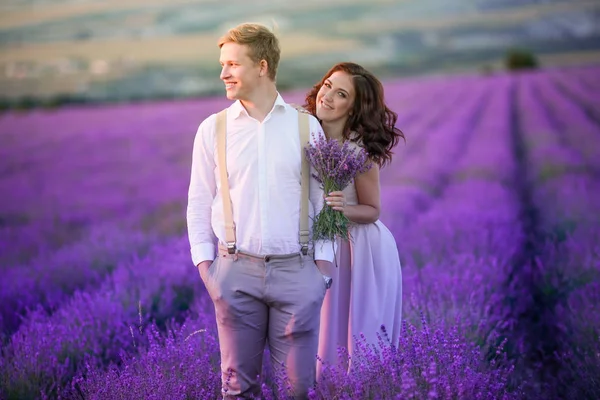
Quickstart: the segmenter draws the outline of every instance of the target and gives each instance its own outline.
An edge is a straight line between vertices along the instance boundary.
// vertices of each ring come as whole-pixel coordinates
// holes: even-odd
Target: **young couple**
[[[243,24],[230,30],[219,40],[221,73],[228,99],[235,101],[229,108],[209,117],[200,124],[194,142],[187,220],[192,259],[214,303],[220,346],[224,399],[260,397],[260,376],[265,345],[267,340],[276,373],[284,369],[296,398],[306,398],[309,388],[314,385],[320,364],[315,355],[331,365],[337,363],[337,346],[345,347],[352,354],[354,341],[362,332],[369,343],[375,344],[382,324],[392,342],[396,343],[400,335],[402,295],[401,268],[395,241],[391,233],[378,219],[380,207],[379,168],[391,160],[391,150],[404,135],[395,126],[397,116],[385,104],[382,84],[370,72],[352,62],[335,65],[306,96],[305,110],[312,115],[305,115],[283,100],[276,88],[276,74],[280,56],[278,38],[261,24]],[[310,132],[365,148],[374,164],[343,191],[324,194],[314,176],[302,182],[303,144],[300,137],[302,118],[306,118]],[[328,205],[345,214],[352,222],[350,242],[338,240],[336,244],[310,241],[310,220],[324,207],[324,198]]]

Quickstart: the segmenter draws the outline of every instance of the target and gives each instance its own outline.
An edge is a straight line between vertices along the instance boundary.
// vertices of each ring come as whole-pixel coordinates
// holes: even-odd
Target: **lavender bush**
[[[119,364],[114,364],[106,370],[87,363],[85,369],[72,383],[69,395],[75,397],[81,396],[87,399],[103,400],[139,398],[150,399],[210,399],[217,398],[221,389],[218,343],[214,316],[210,311],[211,303],[206,293],[193,304],[199,313],[181,325],[175,325],[166,332],[157,329],[154,324],[142,327],[146,345],[136,355],[124,354]]]
[[[346,374],[340,367],[327,367],[313,395],[313,398],[326,399],[336,398],[343,399],[369,398],[410,399],[437,398],[450,399],[461,398],[504,399],[517,398],[521,395],[519,387],[508,390],[507,381],[513,370],[510,362],[506,359],[501,346],[495,349],[495,355],[490,363],[483,359],[479,347],[465,340],[460,320],[456,320],[450,328],[442,321],[433,333],[422,316],[420,329],[413,325],[404,322],[401,338],[397,345],[391,346],[383,328],[378,345],[368,345],[363,337],[357,338],[357,350],[351,361],[350,374]],[[339,352],[341,360],[348,356],[341,348]]]
[[[30,398],[41,393],[52,396],[59,394],[67,387],[71,378],[83,368],[82,360],[102,366],[117,361],[122,353],[135,350],[138,328],[152,321],[163,329],[172,319],[184,317],[195,295],[195,282],[189,279],[194,272],[187,262],[188,254],[185,240],[181,238],[167,243],[156,243],[152,251],[142,258],[120,264],[98,289],[85,292],[76,292],[72,298],[50,315],[43,310],[37,310],[29,314],[18,330],[10,337],[10,341],[2,350],[2,363],[0,367],[0,379],[3,395],[12,398]]]
[[[402,339],[397,345],[391,346],[383,329],[379,344],[367,345],[363,338],[357,338],[357,350],[352,361],[351,373],[347,374],[338,367],[327,366],[320,381],[310,394],[311,399],[402,398],[461,398],[508,399],[519,398],[519,388],[512,388],[509,393],[506,383],[513,370],[499,346],[490,364],[482,358],[479,348],[465,339],[458,320],[451,326],[442,323],[433,333],[424,318],[419,327],[404,322]],[[127,357],[120,367],[114,366],[105,371],[90,367],[79,377],[73,381],[72,393],[80,393],[84,398],[95,399],[155,398],[210,399],[218,397],[220,392],[220,371],[217,367],[218,349],[214,324],[204,318],[191,320],[164,336],[151,327],[148,333],[150,346],[137,357]],[[285,376],[275,378],[267,365],[264,370],[267,376],[263,381],[263,398],[267,400],[289,397]],[[348,357],[344,350],[339,348],[340,358]]]
[[[553,392],[563,398],[595,398],[600,394],[597,381],[589,375],[598,372],[598,339],[600,335],[600,321],[594,318],[580,318],[579,313],[593,303],[600,275],[597,245],[600,211],[597,190],[599,184],[594,159],[586,156],[598,152],[598,146],[590,140],[580,141],[595,130],[583,114],[564,112],[570,108],[556,105],[565,104],[539,75],[532,75],[522,84],[517,103],[532,111],[521,115],[519,127],[525,142],[537,138],[538,145],[528,147],[522,156],[528,161],[529,179],[531,183],[530,204],[539,214],[532,220],[530,261],[529,266],[531,283],[527,284],[532,306],[532,323],[526,326],[526,332],[534,332],[528,363],[548,392]],[[578,368],[587,375],[585,380],[577,371]],[[543,93],[542,101],[536,94]]]
[[[152,242],[156,241],[156,237],[138,232],[128,232],[109,225],[104,225],[99,223],[91,228],[80,242],[71,244],[53,252],[44,252],[27,264],[8,267],[3,272],[3,279],[0,283],[0,328],[5,335],[11,333],[20,325],[24,312],[40,307],[50,313],[66,300],[78,289],[91,290],[108,274],[113,271],[117,264],[126,261],[129,257],[143,255]]]

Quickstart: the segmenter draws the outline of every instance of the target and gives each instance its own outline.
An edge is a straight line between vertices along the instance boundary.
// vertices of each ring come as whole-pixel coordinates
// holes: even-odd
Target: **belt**
[[[301,250],[295,253],[283,254],[272,254],[262,255],[254,253],[241,250],[237,250],[233,256],[242,256],[262,261],[268,262],[272,260],[282,260],[289,259],[297,257],[302,256]],[[218,248],[218,252],[220,256],[224,256],[232,255],[228,253],[228,249],[226,246],[219,243]],[[309,251],[308,255],[312,256],[314,252]]]

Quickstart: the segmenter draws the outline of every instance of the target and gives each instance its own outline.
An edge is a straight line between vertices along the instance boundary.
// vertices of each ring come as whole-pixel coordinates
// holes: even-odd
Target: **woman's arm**
[[[326,200],[334,210],[340,211],[351,221],[357,223],[373,223],[379,218],[380,210],[380,193],[379,168],[377,164],[373,163],[372,167],[366,172],[355,177],[355,184],[358,200],[358,205],[345,205],[345,199],[343,192],[339,191],[330,193]]]

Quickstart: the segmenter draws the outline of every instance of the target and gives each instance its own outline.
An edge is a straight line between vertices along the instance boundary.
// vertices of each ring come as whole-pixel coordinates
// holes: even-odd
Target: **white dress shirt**
[[[278,94],[273,108],[262,122],[250,117],[240,101],[236,101],[227,109],[227,164],[237,249],[262,255],[273,254],[288,254],[300,251],[299,236],[299,225],[301,186],[301,155],[298,124],[298,111],[286,103]],[[187,220],[192,259],[195,265],[207,260],[213,260],[216,255],[216,242],[226,243],[219,173],[217,167],[216,114],[212,114],[200,124],[195,137],[193,148],[191,176],[188,197]],[[311,172],[309,199],[309,229],[312,235],[312,219],[323,207],[323,191]],[[334,261],[334,247],[330,241],[314,242],[315,260]],[[310,141],[315,142],[312,133],[318,136],[325,134],[315,117],[310,116]]]

